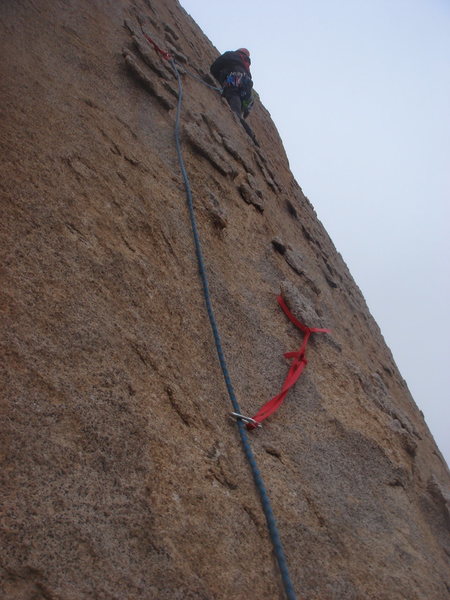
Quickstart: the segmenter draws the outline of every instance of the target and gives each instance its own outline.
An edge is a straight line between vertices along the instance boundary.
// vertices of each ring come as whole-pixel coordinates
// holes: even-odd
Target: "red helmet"
[[[248,57],[250,57],[250,53],[248,49],[244,48],[240,48],[235,51],[238,52],[245,54]]]

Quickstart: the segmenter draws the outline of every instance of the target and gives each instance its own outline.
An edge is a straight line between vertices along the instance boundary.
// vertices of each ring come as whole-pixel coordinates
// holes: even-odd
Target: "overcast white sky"
[[[349,267],[385,337],[397,363],[440,448],[450,465],[450,234],[450,1],[444,0],[248,0],[180,0],[182,4],[220,52],[246,46],[251,52],[254,85],[280,132],[294,174]]]

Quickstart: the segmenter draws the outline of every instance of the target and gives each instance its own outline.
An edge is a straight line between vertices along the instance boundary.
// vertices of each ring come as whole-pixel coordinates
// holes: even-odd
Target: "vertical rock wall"
[[[19,0],[0,4],[1,83],[2,337],[2,436],[1,597],[9,600],[154,599],[273,599],[283,597],[261,509],[233,422],[203,302],[173,137],[177,85],[169,66],[144,41],[141,26],[176,57],[181,67],[210,83],[206,73],[217,51],[176,1],[123,0],[109,1]],[[442,600],[449,597],[449,472],[355,283],[292,174],[274,123],[259,101],[249,120],[260,146],[255,145],[217,93],[184,74],[183,140],[215,308],[234,385],[244,412],[251,414],[279,390],[288,368],[282,353],[299,348],[302,337],[277,307],[276,298],[281,289],[294,313],[308,324],[330,327],[333,333],[312,339],[308,367],[278,413],[252,436],[252,445],[268,485],[298,596],[310,600]]]

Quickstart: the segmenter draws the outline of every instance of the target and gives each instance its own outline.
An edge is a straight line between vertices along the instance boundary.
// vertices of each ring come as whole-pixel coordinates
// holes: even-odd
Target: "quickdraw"
[[[310,328],[300,322],[290,311],[281,295],[276,299],[282,309],[291,322],[305,334],[302,345],[298,351],[285,353],[284,357],[288,359],[293,359],[288,373],[282,387],[281,392],[266,403],[246,424],[247,429],[252,430],[261,425],[261,422],[275,412],[281,405],[285,399],[290,388],[294,386],[307,364],[306,351],[308,341],[312,333],[322,332],[327,334],[331,330],[319,328]]]

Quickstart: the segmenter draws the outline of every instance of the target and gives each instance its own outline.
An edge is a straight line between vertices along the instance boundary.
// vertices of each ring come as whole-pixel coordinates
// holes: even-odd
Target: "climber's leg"
[[[242,115],[242,104],[239,89],[234,87],[228,87],[223,90],[223,95],[226,99],[232,111],[240,118]]]
[[[239,95],[240,94],[233,94],[228,100],[231,110],[239,117],[241,117],[242,113],[242,106],[241,99]]]

